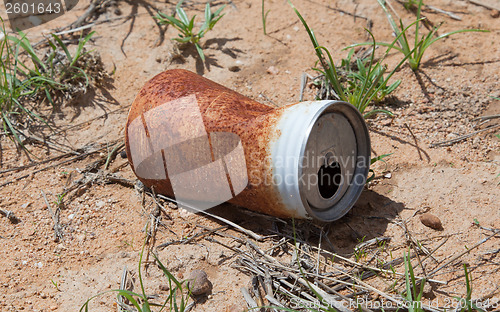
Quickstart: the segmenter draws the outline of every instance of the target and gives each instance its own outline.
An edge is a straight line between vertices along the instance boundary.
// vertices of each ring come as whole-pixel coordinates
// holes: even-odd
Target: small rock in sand
[[[276,67],[272,66],[271,65],[268,69],[267,67],[267,73],[273,75],[275,75],[279,73],[279,71]]]
[[[443,230],[443,227],[440,219],[436,216],[432,214],[428,213],[425,213],[420,216],[420,220],[422,224],[430,228],[437,230]]]
[[[190,290],[192,295],[196,296],[204,294],[210,291],[212,287],[212,285],[208,278],[207,274],[202,270],[194,270],[189,274],[188,279],[188,287]]]

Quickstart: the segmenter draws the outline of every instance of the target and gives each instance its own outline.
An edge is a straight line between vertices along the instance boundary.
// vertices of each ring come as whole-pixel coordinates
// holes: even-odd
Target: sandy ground
[[[415,74],[406,66],[394,77],[403,81],[392,98],[380,105],[395,113],[394,119],[382,115],[368,121],[374,155],[393,153],[387,160],[374,166],[377,177],[368,187],[352,210],[343,218],[326,226],[332,246],[324,247],[347,257],[353,257],[353,247],[361,241],[382,236],[393,238],[386,247],[394,252],[389,256],[400,257],[408,246],[400,220],[407,220],[408,231],[431,251],[446,241],[425,264],[427,270],[433,270],[493,233],[478,226],[500,229],[499,197],[500,145],[493,132],[485,132],[450,146],[430,148],[430,144],[450,139],[475,131],[473,118],[500,113],[500,101],[489,96],[499,97],[500,49],[500,19],[489,9],[463,1],[437,0],[432,5],[456,13],[462,21],[426,9],[425,16],[436,25],[444,21],[439,33],[465,28],[485,28],[491,32],[459,34],[438,42],[427,50],[420,74]],[[97,21],[107,21],[93,27],[97,34],[89,45],[100,53],[107,71],[114,72],[109,88],[95,90],[70,104],[55,108],[45,105],[37,109],[59,133],[55,134],[45,127],[40,130],[52,140],[76,149],[91,143],[109,144],[123,139],[128,109],[138,91],[149,78],[166,69],[181,68],[193,71],[259,101],[280,106],[298,101],[301,73],[312,73],[316,58],[306,33],[291,9],[284,1],[265,1],[269,12],[266,37],[262,32],[260,1],[232,1],[225,9],[226,15],[203,40],[207,60],[204,67],[194,49],[178,51],[169,39],[177,35],[173,28],[167,28],[162,40],[160,29],[149,14],[158,10],[170,13],[174,5],[166,1],[122,1],[102,14]],[[137,267],[152,204],[148,198],[144,206],[139,191],[116,184],[93,184],[73,198],[65,200],[60,218],[64,239],[54,243],[53,222],[41,193],[53,203],[68,183],[79,179],[85,166],[106,155],[106,149],[101,153],[33,174],[41,165],[0,175],[1,183],[29,175],[0,189],[0,208],[14,212],[21,222],[13,225],[5,218],[0,218],[0,311],[77,311],[86,299],[100,292],[118,288],[124,265],[133,273],[137,283]],[[181,279],[194,269],[205,269],[213,285],[212,294],[198,300],[192,311],[241,311],[247,307],[239,289],[248,285],[251,278],[234,268],[234,253],[218,244],[200,238],[188,244],[168,246],[157,253],[168,269]],[[331,50],[337,62],[347,53],[340,48],[366,40],[367,17],[372,23],[372,31],[378,40],[391,40],[391,29],[376,1],[319,1],[293,1],[314,30],[320,42]],[[472,270],[473,297],[500,301],[498,237],[496,235],[439,272],[434,278],[448,284],[432,284],[433,294],[444,301],[466,293],[462,263],[467,263]],[[204,231],[199,225],[214,228],[222,225],[202,215],[188,215],[177,209],[169,208],[171,218],[157,235],[157,244],[175,240]],[[270,234],[271,222],[262,217],[248,215],[241,208],[223,204],[212,211],[265,236]],[[31,164],[26,155],[18,151],[7,136],[1,136],[0,170]],[[82,1],[75,9],[58,19],[27,32],[34,43],[45,33],[74,21],[88,7],[88,1]],[[158,269],[151,267],[143,276],[148,293],[166,296],[160,285],[167,283]],[[445,230],[439,232],[423,226],[418,216],[426,210],[440,218]],[[116,311],[113,293],[94,299],[91,311]],[[51,147],[33,144],[28,147],[38,161],[62,154]],[[110,166],[127,179],[136,179],[124,159],[118,157]],[[188,14],[203,15],[204,2],[189,2]],[[394,3],[403,20],[410,21],[413,15]],[[386,61],[394,66],[400,56],[393,53]],[[307,88],[304,99],[313,99],[316,90]],[[270,239],[257,244],[264,249],[275,243]],[[314,245],[319,238],[311,234],[307,239]],[[367,282],[379,287],[383,281],[374,279]],[[242,234],[230,229],[226,233],[247,238]],[[267,71],[272,65],[278,70],[273,75]],[[218,238],[230,244],[230,238]],[[357,17],[341,12],[356,13]]]

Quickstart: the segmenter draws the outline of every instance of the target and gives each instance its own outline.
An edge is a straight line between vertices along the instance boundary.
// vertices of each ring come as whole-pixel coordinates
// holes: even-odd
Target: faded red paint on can
[[[159,74],[146,83],[134,101],[129,113],[126,129],[126,146],[130,164],[135,172],[129,138],[129,126],[132,121],[159,106],[168,103],[162,110],[165,114],[171,114],[188,125],[193,121],[187,110],[179,109],[177,99],[194,95],[199,105],[205,127],[207,132],[229,132],[238,135],[242,143],[245,154],[245,159],[247,168],[248,184],[245,189],[229,202],[256,211],[282,217],[292,217],[282,204],[274,186],[270,183],[263,183],[263,181],[272,181],[270,159],[269,142],[275,139],[280,134],[273,131],[277,118],[281,115],[283,108],[275,109],[255,101],[214,82],[188,71],[178,69],[164,72]],[[149,179],[139,178],[146,186],[154,188],[155,192],[169,196],[175,197],[168,174],[164,179]],[[156,114],[151,120],[160,120],[166,116]],[[145,134],[150,137],[148,129]]]
[[[214,82],[188,71],[179,69],[162,72],[146,83],[132,104],[126,126],[126,147],[130,165],[140,180],[158,193],[173,197],[187,207],[191,206],[202,210],[207,209],[225,201],[256,211],[280,217],[316,218],[323,221],[333,221],[344,215],[355,203],[363,189],[370,163],[370,145],[368,131],[363,118],[356,108],[346,102],[332,101],[310,101],[275,108],[259,103]],[[333,183],[326,185],[321,183],[325,177]]]

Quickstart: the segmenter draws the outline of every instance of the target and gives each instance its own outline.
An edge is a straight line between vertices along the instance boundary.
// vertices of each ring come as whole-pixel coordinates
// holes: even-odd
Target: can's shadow
[[[284,237],[293,240],[295,234],[297,241],[317,247],[321,236],[321,247],[325,250],[343,255],[349,255],[353,254],[355,246],[371,239],[384,236],[389,223],[397,217],[398,213],[404,209],[404,205],[372,190],[365,190],[356,204],[345,216],[336,221],[327,223],[305,220],[282,219],[256,213],[228,203],[222,204],[209,210],[210,212],[235,223],[262,236],[274,235],[278,240]],[[214,220],[223,224],[221,221]]]
[[[353,253],[354,247],[362,242],[366,242],[371,239],[386,236],[386,231],[388,226],[398,215],[405,207],[403,203],[397,202],[377,192],[370,190],[365,190],[353,208],[342,218],[332,223],[329,237],[337,252],[344,254]]]

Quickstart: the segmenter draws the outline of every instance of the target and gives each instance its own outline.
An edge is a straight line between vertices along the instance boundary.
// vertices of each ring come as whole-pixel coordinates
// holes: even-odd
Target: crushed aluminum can
[[[212,81],[185,70],[176,69],[163,72],[153,78],[142,88],[131,106],[126,126],[126,146],[129,163],[140,181],[158,193],[173,197],[183,207],[194,212],[211,208],[226,201],[259,212],[280,217],[313,218],[323,221],[332,221],[338,219],[348,212],[358,199],[365,185],[370,163],[370,139],[364,119],[355,107],[345,102],[327,100],[302,102],[275,108],[259,103]]]

